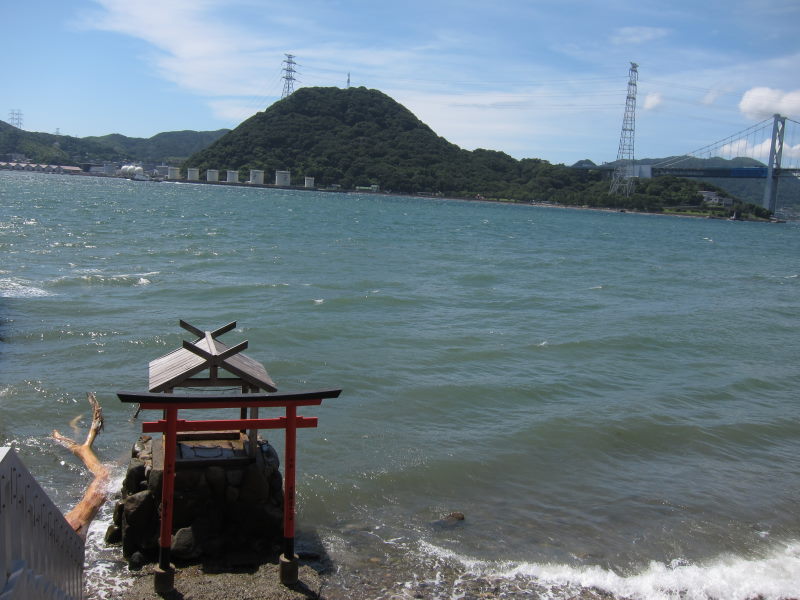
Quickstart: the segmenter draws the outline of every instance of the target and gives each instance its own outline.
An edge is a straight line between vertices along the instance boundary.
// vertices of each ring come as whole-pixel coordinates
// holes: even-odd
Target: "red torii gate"
[[[304,417],[297,414],[297,407],[321,405],[323,399],[339,397],[341,390],[336,389],[291,393],[191,394],[155,393],[159,391],[171,392],[174,386],[198,385],[215,386],[241,384],[244,392],[261,387],[275,392],[274,385],[261,365],[243,355],[234,356],[248,345],[246,341],[229,349],[214,338],[236,327],[235,322],[213,332],[202,332],[182,321],[180,326],[201,336],[193,343],[184,341],[183,347],[151,363],[151,391],[146,393],[121,392],[117,394],[121,402],[138,403],[142,410],[163,410],[161,420],[142,422],[142,433],[162,433],[164,437],[164,463],[159,544],[159,561],[154,583],[157,593],[168,593],[174,589],[174,568],[170,563],[173,499],[178,432],[209,432],[225,430],[249,430],[252,454],[257,430],[262,429],[285,429],[284,476],[284,549],[280,563],[280,580],[287,586],[298,582],[298,559],[294,552],[295,493],[296,467],[296,428],[317,427],[317,417]],[[220,409],[240,408],[240,419],[188,420],[178,418],[179,409]],[[284,407],[284,417],[258,418],[258,409],[262,407]],[[209,379],[199,379],[192,377],[205,368],[209,369]],[[237,378],[219,377],[219,367],[235,374]],[[180,364],[180,374],[175,375],[174,364]],[[239,364],[231,365],[229,361],[235,356]],[[191,359],[193,354],[202,359],[200,363]],[[165,371],[171,371],[173,378],[165,377]]]
[[[297,416],[297,406],[320,405],[323,399],[339,397],[341,389],[294,393],[218,395],[197,395],[118,392],[118,396],[122,402],[139,403],[142,409],[164,410],[165,417],[157,421],[143,422],[142,433],[164,433],[164,468],[162,488],[162,507],[160,531],[159,569],[156,574],[155,588],[161,593],[171,591],[174,587],[174,569],[170,563],[173,498],[177,440],[177,433],[245,429],[285,429],[284,522],[284,551],[281,557],[280,574],[282,584],[291,585],[298,581],[298,565],[294,548],[295,493],[296,467],[296,428],[317,427],[318,418]],[[215,420],[191,420],[178,419],[178,409],[255,408],[256,407],[285,407],[285,416],[272,418],[254,418]]]

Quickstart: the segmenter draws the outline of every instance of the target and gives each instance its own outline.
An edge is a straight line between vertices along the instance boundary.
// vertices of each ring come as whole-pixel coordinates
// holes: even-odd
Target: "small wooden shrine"
[[[276,392],[277,388],[262,364],[241,353],[249,347],[247,340],[230,347],[219,341],[218,337],[235,329],[237,325],[235,321],[213,331],[205,332],[180,319],[179,326],[198,337],[193,341],[183,340],[182,347],[154,360],[149,363],[149,392],[154,393],[173,393],[176,388],[240,388],[242,393]],[[251,429],[248,433],[248,441],[240,440],[241,447],[252,459],[257,447],[257,429]],[[184,445],[179,460],[189,460],[200,450],[192,452],[192,448],[202,447],[201,442],[190,445]],[[214,434],[194,436],[196,443],[206,439],[214,439]],[[250,407],[250,418],[258,418],[258,407]],[[240,418],[246,418],[246,409],[242,407]]]
[[[220,469],[235,468],[265,460],[265,445],[278,462],[273,448],[257,437],[260,429],[285,429],[283,496],[282,500],[283,550],[280,573],[282,582],[289,585],[297,582],[298,565],[294,545],[296,429],[317,426],[317,418],[297,415],[297,407],[321,404],[324,398],[337,398],[342,390],[334,389],[294,393],[279,393],[263,365],[241,353],[249,346],[247,341],[228,347],[217,338],[237,327],[235,321],[213,331],[203,331],[181,320],[179,325],[197,337],[194,341],[184,341],[182,347],[150,362],[148,393],[117,392],[121,402],[139,403],[139,410],[161,410],[162,419],[142,423],[142,433],[162,434],[161,443],[152,440],[152,471],[163,468],[158,492],[154,497],[160,496],[160,526],[158,536],[158,567],[155,578],[155,590],[160,593],[169,593],[174,587],[174,566],[169,562],[172,543],[176,471],[189,470],[197,474],[197,467],[210,467],[217,470],[199,477],[204,489],[216,487]],[[254,524],[241,519],[241,514],[260,514],[261,502],[269,504],[269,498],[243,485],[242,490],[227,488],[226,496],[233,498],[236,528],[251,529]],[[238,409],[238,419],[195,420],[179,419],[179,409]],[[284,408],[284,417],[259,418],[259,408]],[[151,483],[142,481],[136,494],[146,495],[154,491]],[[241,475],[228,472],[227,481],[246,478],[251,471]],[[177,393],[182,388],[202,388],[204,393]],[[215,504],[203,504],[211,514],[220,512]],[[269,474],[280,476],[276,468]],[[241,502],[246,494],[249,504]],[[127,503],[122,512],[128,511]]]
[[[246,340],[232,347],[228,347],[216,338],[236,328],[236,321],[210,332],[205,332],[180,319],[179,325],[199,338],[193,342],[184,340],[182,347],[150,362],[149,367],[149,391],[172,393],[176,387],[241,387],[242,393],[262,391],[269,392],[276,392],[277,388],[262,364],[240,353],[249,346]],[[229,373],[230,377],[220,376],[220,369]],[[208,371],[208,377],[195,377],[204,371]]]

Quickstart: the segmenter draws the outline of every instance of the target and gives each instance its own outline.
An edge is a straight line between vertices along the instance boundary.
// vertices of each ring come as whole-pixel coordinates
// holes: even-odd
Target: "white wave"
[[[11,298],[25,298],[51,296],[51,293],[41,288],[33,286],[29,282],[22,280],[4,278],[0,280],[0,297]]]
[[[562,597],[564,593],[575,593],[582,589],[597,589],[619,598],[628,598],[634,600],[748,600],[755,598],[766,600],[783,600],[798,596],[800,566],[800,542],[793,542],[774,549],[763,558],[747,558],[730,554],[721,555],[712,560],[696,564],[678,560],[668,564],[653,561],[641,572],[630,575],[622,575],[598,566],[577,567],[560,564],[513,563],[493,564],[466,558],[423,541],[423,551],[440,559],[455,560],[474,575],[509,580],[528,579],[535,585],[549,588],[553,597]]]
[[[153,271],[141,273],[131,273],[109,274],[97,269],[83,269],[76,271],[76,275],[61,276],[53,281],[57,285],[72,285],[78,283],[87,283],[91,285],[100,284],[125,285],[131,285],[138,286],[150,284],[152,280],[150,278],[160,274],[160,271]]]
[[[133,580],[127,573],[127,565],[121,556],[121,548],[107,546],[104,539],[106,530],[112,523],[113,511],[115,502],[110,498],[90,525],[87,535],[84,571],[87,588],[92,598],[99,600],[104,600],[116,598],[132,584]],[[116,472],[113,477],[108,489],[117,490],[121,488],[124,473]]]

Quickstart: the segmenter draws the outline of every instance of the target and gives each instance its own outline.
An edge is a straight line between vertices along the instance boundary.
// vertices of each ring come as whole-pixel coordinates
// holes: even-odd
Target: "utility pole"
[[[617,158],[618,163],[613,174],[612,182],[608,194],[622,193],[626,197],[630,197],[634,188],[634,162],[635,116],[638,73],[638,64],[632,62],[629,71],[629,79],[627,91],[626,104],[620,139]]]
[[[13,126],[19,129],[22,129],[23,123],[23,114],[21,110],[17,109],[12,109],[9,113],[9,118],[8,123]]]
[[[283,74],[282,78],[284,82],[283,90],[281,98],[285,98],[292,94],[294,90],[295,74],[295,66],[294,55],[290,54],[285,54],[285,58],[283,62]]]

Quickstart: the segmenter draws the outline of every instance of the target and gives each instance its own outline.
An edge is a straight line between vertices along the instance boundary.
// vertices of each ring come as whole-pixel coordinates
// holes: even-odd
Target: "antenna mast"
[[[281,97],[281,99],[285,98],[292,94],[294,90],[295,75],[295,66],[296,64],[294,60],[295,56],[291,54],[285,54],[285,58],[283,62],[283,74],[282,78],[284,81],[283,91]]]
[[[638,64],[632,62],[629,71],[629,79],[627,91],[626,104],[617,157],[617,165],[613,174],[613,179],[608,194],[622,193],[626,198],[632,194],[634,187],[634,160],[635,117],[638,71]]]

